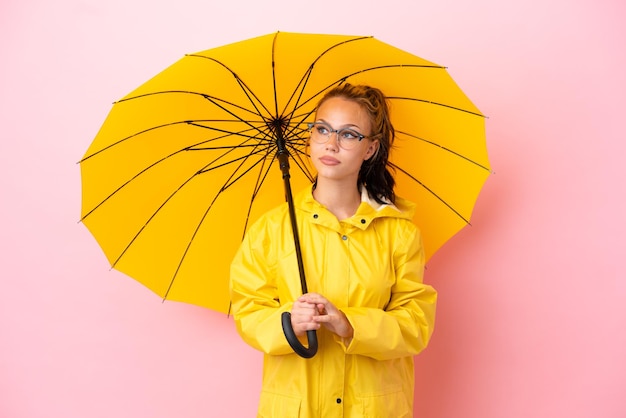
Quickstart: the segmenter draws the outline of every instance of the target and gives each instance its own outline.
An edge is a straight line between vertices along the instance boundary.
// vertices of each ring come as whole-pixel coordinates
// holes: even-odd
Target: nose
[[[339,140],[338,131],[336,130],[332,130],[328,136],[328,139],[325,144],[326,145],[326,149],[330,149],[337,150],[339,146]]]

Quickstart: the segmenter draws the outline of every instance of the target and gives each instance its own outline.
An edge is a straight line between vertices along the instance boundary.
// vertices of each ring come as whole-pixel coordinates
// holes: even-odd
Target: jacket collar
[[[355,214],[350,218],[341,221],[341,223],[346,223],[354,226],[360,229],[366,229],[371,224],[374,219],[388,217],[412,220],[415,210],[415,204],[407,200],[397,196],[395,204],[391,203],[380,204],[370,197],[364,186],[361,190],[361,203]],[[314,223],[324,224],[330,227],[336,227],[339,222],[324,206],[315,200],[312,194],[313,190],[312,185],[296,195],[295,202],[297,208],[304,211],[311,217]]]

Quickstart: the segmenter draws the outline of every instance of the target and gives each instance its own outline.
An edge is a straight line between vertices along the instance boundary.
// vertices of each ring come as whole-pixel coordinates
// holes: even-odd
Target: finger
[[[314,306],[315,304],[315,302],[313,302],[302,296],[292,303],[295,305],[306,306]]]
[[[329,315],[316,315],[318,316],[313,316],[312,319],[315,323],[329,323],[334,319]]]
[[[327,309],[327,305],[321,304],[317,304],[316,307],[320,315],[327,314],[329,309]],[[332,307],[331,303],[330,305],[329,303],[328,306]]]
[[[317,310],[317,305],[309,303],[295,302],[294,303],[291,310],[292,314],[296,312],[303,312],[303,313],[307,312],[310,314],[316,314],[318,309]]]
[[[326,299],[326,298],[319,294],[315,293],[309,293],[302,295],[299,299],[300,301],[315,304],[326,304],[330,302]]]
[[[295,333],[299,336],[303,336],[307,331],[314,330],[318,330],[321,328],[321,324],[320,324],[309,322],[301,324],[294,324],[292,321],[292,326]]]
[[[311,330],[317,330],[321,328],[321,324],[320,323],[312,322],[305,322],[307,323],[303,323],[295,324],[294,329],[294,331],[302,333]]]

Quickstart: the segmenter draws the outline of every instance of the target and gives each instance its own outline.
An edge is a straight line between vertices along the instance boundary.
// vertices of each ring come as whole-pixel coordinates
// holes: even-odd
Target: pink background
[[[625,182],[626,7],[618,0],[437,1],[409,0],[314,1],[304,6],[294,0],[235,1],[178,0],[173,2],[137,0],[3,0],[0,6],[0,227],[2,297],[0,303],[0,418],[163,417],[254,417],[260,381],[261,356],[239,340],[230,317],[173,301],[165,303],[136,282],[109,268],[103,254],[84,226],[78,223],[80,207],[79,160],[111,108],[110,104],[186,53],[276,31],[371,35],[448,67],[451,74],[486,115],[490,157],[496,174],[489,178],[474,213],[473,226],[464,229],[429,262],[426,279],[440,290],[438,321],[432,344],[417,360],[416,416],[437,418],[626,417],[626,283],[623,266],[626,228]]]

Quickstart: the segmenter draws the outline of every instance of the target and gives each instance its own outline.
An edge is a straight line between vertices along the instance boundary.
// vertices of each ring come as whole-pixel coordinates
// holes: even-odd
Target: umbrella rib
[[[268,115],[272,113],[269,110],[264,104],[252,90],[239,76],[236,72],[232,70],[229,66],[222,62],[214,58],[197,54],[187,54],[186,57],[191,57],[205,59],[212,61],[221,66],[226,70],[233,76],[252,105],[258,114],[261,115],[261,114],[257,105],[258,103]],[[253,96],[254,100],[251,100]]]
[[[312,175],[303,162],[301,157],[303,153],[298,147],[294,145],[295,141],[291,140],[286,143],[287,146],[295,152],[291,154],[294,161],[303,174],[309,179],[312,180],[313,176]],[[229,187],[242,177],[252,170],[259,162],[258,160],[257,162],[247,169],[241,174],[235,178],[232,182],[227,182],[224,187],[224,189]],[[252,155],[264,152],[266,156],[270,154],[271,150],[276,148],[275,144],[270,145],[269,143],[262,149],[249,154]],[[209,172],[224,165],[216,166],[210,168],[201,170],[199,173]],[[254,195],[256,195],[260,189],[261,185],[260,185],[254,190]],[[263,177],[265,177],[269,171],[270,167],[272,163],[271,162]],[[248,147],[257,147],[257,144],[252,144]],[[245,160],[247,156],[239,158],[239,160]],[[299,137],[297,138],[304,143],[305,140]],[[202,150],[205,148],[195,148],[194,149]],[[266,159],[262,159],[264,162]],[[241,165],[243,165],[243,161]]]
[[[272,41],[271,56],[272,75],[273,89],[274,100],[275,116],[277,118],[279,118],[278,106],[277,89],[276,76],[275,69],[276,71],[275,52],[276,44],[279,32],[277,32],[274,36]]]
[[[402,131],[396,131],[397,134],[403,134],[407,136],[439,148],[442,150],[454,155],[471,163],[491,173],[491,168],[486,167],[478,162],[473,160],[472,159],[461,154],[449,148],[443,146],[433,141],[425,139],[409,133]]]
[[[242,233],[242,240],[244,235],[250,221],[250,217],[252,210],[253,205],[257,195],[269,173],[273,162],[276,158],[276,153],[273,153],[273,157],[270,163],[266,165],[266,159],[264,159],[260,168],[253,191],[250,197],[250,203],[249,203]],[[251,168],[246,171],[248,172],[253,168]]]
[[[216,160],[222,157],[223,155],[204,166],[205,168],[197,171],[191,176],[177,187],[161,204],[145,222],[143,226],[141,227],[112,264],[112,268],[116,265],[145,229],[167,203],[188,183],[196,176],[207,171],[206,167],[211,164]],[[146,168],[136,175],[134,177],[119,188],[112,194],[114,194],[131,181],[138,177],[138,176],[163,160],[171,156],[168,156]],[[229,185],[228,181],[222,187],[203,216],[203,220],[210,210],[213,204],[221,192]],[[241,160],[246,160],[252,155],[260,153],[265,150],[263,149],[231,161],[229,163]],[[181,259],[181,261],[172,280],[174,280],[187,252],[191,242],[190,242]],[[232,175],[231,175],[228,180],[232,179]],[[199,228],[202,223],[197,227]],[[177,154],[175,153],[171,155]]]
[[[298,97],[295,101],[293,109],[289,113],[288,121],[291,125],[291,121],[295,118],[294,114],[296,110],[298,110],[300,106],[298,104],[302,98],[302,96],[310,78],[311,72],[312,74],[313,65],[311,65],[294,90],[283,111],[284,114],[288,105],[296,95],[296,93],[299,89]],[[303,114],[298,116],[299,123],[293,124],[293,128],[288,132],[291,133],[305,120],[312,115],[316,108],[313,109]],[[304,103],[308,103],[313,98],[311,98]]]
[[[416,66],[414,65],[405,65],[385,66],[375,67],[356,72],[345,76],[324,88],[308,98],[303,103],[299,104],[306,85],[307,85],[315,65],[327,54],[333,49],[342,47],[353,42],[366,41],[373,38],[373,36],[362,36],[344,40],[332,45],[318,55],[309,66],[301,78],[298,84],[295,88],[290,98],[285,105],[285,107],[282,112],[284,113],[299,89],[298,99],[295,102],[289,118],[291,121],[292,115],[295,111],[323,93],[335,85],[340,84],[350,77],[365,71],[388,67],[399,67]],[[422,65],[417,67],[436,68],[444,68],[444,67],[433,65],[430,66]],[[277,41],[275,40],[280,32],[275,35],[274,42]],[[311,112],[305,116],[310,116]],[[274,65],[272,69],[274,72]]]
[[[306,145],[306,139],[299,135],[308,131],[297,128],[298,124],[288,131],[292,134],[296,129],[300,129],[299,130],[298,134],[294,136],[298,140],[291,140],[286,142],[287,147],[290,149],[290,155],[292,160],[306,177],[311,181],[313,181],[313,175],[308,169],[302,157],[307,155],[302,148],[302,146],[297,146],[298,141],[302,145]]]
[[[216,194],[199,221],[181,256],[177,266],[173,274],[167,289],[164,294],[163,300],[167,299],[176,279],[197,234],[212,208],[215,203],[218,199],[223,191],[225,190],[262,161],[264,162],[265,158],[260,159],[247,169],[233,181],[231,181],[238,169],[242,167],[244,162],[254,154],[249,154],[239,159],[239,160],[243,160],[237,169],[233,173],[224,183],[220,189]],[[134,241],[149,222],[172,197],[187,183],[192,180],[194,176],[207,172],[210,170],[202,169],[197,172],[178,188],[157,210],[137,234],[133,241]],[[253,199],[259,189],[255,189],[255,192],[251,201],[246,219],[244,230],[245,232],[248,222]],[[257,153],[267,151],[267,147],[255,152]]]
[[[347,43],[364,40],[371,39],[373,36],[366,36],[364,37],[359,37],[342,41],[329,47],[317,56],[309,66],[294,89],[289,99],[281,112],[281,116],[285,114],[286,110],[298,91],[297,98],[294,103],[293,110],[291,111],[288,119],[291,121],[293,117],[293,113],[302,106],[298,104],[307,85],[313,70],[317,62],[326,54],[333,49],[342,46]],[[322,93],[320,91],[308,99],[301,105],[304,105]],[[280,32],[275,35],[274,41],[275,43],[277,37]],[[306,116],[307,118],[313,112],[309,112]],[[274,64],[272,70],[274,74]],[[277,103],[276,96],[274,101]],[[274,91],[276,92],[276,86]],[[273,58],[272,61],[274,63]]]
[[[420,99],[407,97],[392,96],[388,96],[387,99],[392,100],[403,100],[414,101],[429,104],[445,107],[450,109],[459,111],[485,118],[485,116],[479,113],[458,107],[449,105],[444,103],[436,102],[424,99]]]
[[[296,149],[297,153],[296,155],[292,154],[291,153],[292,159],[292,161],[294,161],[296,165],[307,178],[309,181],[313,182],[314,180],[314,176],[306,166],[302,160],[302,156],[301,151],[300,151]]]
[[[149,128],[132,134],[108,145],[100,150],[96,151],[89,155],[82,158],[78,163],[82,163],[101,153],[129,140],[148,132],[175,125],[187,123],[187,121],[178,121],[156,126],[154,126]]]
[[[220,137],[197,143],[176,151],[154,162],[137,173],[132,177],[122,184],[83,216],[80,220],[81,222],[102,205],[125,187],[150,169],[156,166],[166,160],[182,152],[191,151],[226,149],[228,150],[227,152],[214,159],[209,165],[222,158],[234,149],[232,146],[226,147],[205,147],[197,148],[202,144],[218,140],[224,137]],[[246,157],[241,157],[222,164],[219,166],[225,166]],[[258,145],[252,144],[249,145],[241,144],[238,146],[249,147],[259,146]],[[82,160],[81,162],[97,154],[97,152]],[[228,136],[234,134],[231,132],[226,132]],[[257,151],[250,153],[252,155],[260,151]],[[141,132],[132,136],[135,136],[140,134],[146,131]],[[98,151],[98,153],[103,151],[107,148]],[[241,131],[235,134],[241,135]],[[132,137],[125,138],[124,140],[131,138]],[[249,139],[254,137],[246,137]],[[224,132],[219,130],[217,131]]]
[[[248,158],[255,155],[262,154],[267,155],[268,146],[252,152],[243,156],[215,166],[207,167],[218,159],[214,159],[211,164],[207,164],[204,168],[200,169],[196,174],[203,174],[228,165],[238,161],[242,162],[240,164],[228,180],[231,180],[236,172],[241,168]],[[259,163],[260,160],[254,163],[251,167],[246,169],[241,175],[237,176],[233,182],[227,181],[221,190],[224,190],[232,185],[244,175],[250,171]]]
[[[304,164],[303,165],[301,161],[297,161],[297,165],[305,175],[306,176],[310,179],[312,179],[312,176],[309,170],[305,169]],[[268,133],[272,131],[262,131],[260,128],[250,125],[252,128],[256,129],[260,132],[258,133],[264,134],[266,137],[269,136]],[[296,147],[293,145],[293,141],[287,141],[288,146],[292,149],[296,151]],[[261,179],[261,183],[255,191],[251,203],[252,204],[254,197],[260,188],[263,182]],[[290,133],[294,132],[298,125],[296,125],[296,126],[288,131],[287,130],[287,135]],[[229,113],[234,117],[237,118],[237,115],[233,114],[227,109],[224,108],[223,110]],[[246,121],[242,120],[242,122],[250,124]],[[241,176],[236,179],[233,183],[237,181]],[[219,104],[215,103],[217,107],[218,106],[221,107]],[[269,124],[265,126],[269,128]],[[303,131],[302,129],[301,132]],[[252,169],[251,167],[250,170]]]
[[[293,90],[289,98],[280,113],[280,118],[287,118],[290,122],[293,118],[293,113],[302,106],[308,103],[316,97],[320,95],[320,91],[305,101],[302,105],[298,105],[310,78],[316,63],[327,53],[331,50],[347,43],[373,38],[370,36],[357,37],[359,38],[350,39],[340,42],[329,47],[323,52],[317,56],[309,66],[300,79],[297,86]],[[276,41],[280,32],[277,32],[272,43],[272,76],[274,83],[274,101],[276,108],[276,115],[279,116],[278,107],[276,80],[275,71],[274,52]],[[297,95],[297,98],[294,103],[293,108],[288,117],[286,115],[286,110]],[[310,116],[312,112],[308,112],[304,117]]]
[[[216,128],[212,126],[207,126],[200,123],[201,122],[214,122],[210,120],[198,120],[196,121],[188,121],[188,124],[194,126],[201,128],[226,134],[225,136],[241,136],[249,140],[262,140],[265,138],[259,138],[258,134],[265,134],[259,127],[253,125],[252,121],[240,120],[231,122],[240,123],[238,122],[244,123],[250,127],[250,129],[248,129],[236,132]],[[242,143],[235,146],[239,147],[243,147],[258,146],[255,144],[248,144]],[[257,134],[253,135],[244,134],[251,130],[257,132]],[[225,148],[233,148],[233,146],[228,146]],[[224,137],[222,137],[215,139],[220,139]],[[217,149],[212,147],[211,149]]]
[[[148,128],[132,134],[112,143],[101,149],[89,155],[82,158],[78,163],[82,163],[99,154],[125,142],[146,133],[157,130],[177,125],[184,124],[209,129],[229,135],[243,136],[249,139],[254,138],[254,136],[246,135],[244,134],[249,130],[231,131],[219,129],[202,125],[198,122],[216,122],[235,123],[244,122],[254,130],[259,130],[250,121],[218,119],[212,120],[207,119],[205,120],[189,120],[177,121]],[[211,139],[214,140],[219,139],[222,137]]]
[[[421,186],[441,202],[467,224],[470,225],[470,222],[453,207],[448,203],[441,197],[431,189],[422,182],[402,168],[390,162],[387,163],[394,169],[399,171],[403,173],[413,180]]]
[[[126,253],[132,245],[137,239],[145,229],[160,211],[184,186],[192,180],[197,173],[197,172],[190,177],[178,186],[159,206],[148,218],[145,222],[136,233],[132,239],[128,243],[122,252],[118,256],[112,264],[112,267],[115,267],[116,265]],[[123,185],[117,190],[113,193],[115,193],[127,184],[152,167],[159,163],[157,162],[145,169]],[[169,156],[164,158],[169,158]],[[160,163],[163,159],[159,161]]]
[[[301,83],[303,83],[299,97],[295,104],[290,116],[290,121],[293,117],[293,113],[310,102],[310,101],[319,96],[329,89],[344,82],[349,78],[358,74],[384,69],[395,68],[405,68],[409,67],[439,70],[445,70],[444,66],[430,65],[396,64],[391,65],[383,65],[360,70],[344,76],[321,89],[306,100],[300,104],[300,99],[303,91],[309,79],[303,76]],[[390,100],[409,100],[448,108],[454,110],[463,112],[485,118],[485,116],[480,113],[454,106],[449,105],[442,103],[424,99],[393,96],[386,96]],[[315,111],[312,110],[302,115],[301,121],[309,117]],[[311,72],[314,64],[312,64],[307,71],[307,74]],[[293,92],[292,97],[296,94]],[[296,88],[300,88],[299,84]]]
[[[230,71],[236,79],[237,83],[248,99],[254,110],[249,109],[230,101],[226,100],[204,93],[181,90],[170,90],[147,93],[119,100],[117,103],[163,94],[187,94],[200,96],[219,108],[233,116],[240,121],[246,123],[247,121],[241,117],[226,108],[223,104],[227,105],[260,117],[267,123],[267,117],[264,117],[252,97],[263,106],[263,110],[269,114],[269,111],[251,90],[234,72],[224,65],[220,63],[223,66]],[[189,55],[187,56],[209,59],[218,63],[220,62],[211,58],[198,55]]]
[[[254,186],[247,212],[243,230],[244,235],[248,225],[253,204],[256,197],[264,182],[267,177],[272,164],[271,162],[266,165],[266,158],[262,158],[258,160],[250,167],[245,170],[234,179],[234,173],[238,172],[245,161],[253,154],[249,154],[242,158],[243,160],[239,166],[227,180],[223,185],[203,215],[182,256],[166,292],[164,298],[165,299],[169,293],[173,285],[179,271],[198,231],[206,218],[212,207],[223,191],[230,187],[245,175],[250,172],[261,162],[261,165],[255,186]],[[269,155],[270,151],[273,147],[266,147],[257,153],[265,151],[265,156]],[[200,174],[209,171],[205,169],[198,172]]]
[[[295,106],[293,111],[297,110],[308,103],[315,98],[320,96],[329,89],[346,81],[347,79],[356,75],[372,71],[393,68],[418,68],[440,70],[445,70],[445,67],[434,65],[399,64],[391,64],[389,65],[384,65],[362,69],[349,74],[346,74],[321,89],[297,106]],[[422,100],[429,103],[438,104],[444,106],[443,104]],[[473,113],[470,110],[466,112]],[[457,110],[463,110],[462,108]]]
[[[276,110],[276,114],[277,118],[287,118],[290,122],[293,118],[293,113],[302,106],[308,103],[323,92],[332,86],[327,87],[309,98],[300,105],[299,104],[302,98],[302,95],[307,85],[313,70],[317,62],[326,54],[333,49],[337,48],[349,43],[358,41],[367,40],[373,38],[372,36],[368,36],[358,37],[342,41],[331,46],[317,56],[309,66],[292,92],[290,97],[279,114],[278,107],[277,92],[275,70],[275,62],[274,58],[276,42],[280,32],[277,32],[273,38],[272,51],[272,74],[274,86],[274,99]],[[294,103],[292,111],[286,117],[287,109],[297,95],[297,98]],[[312,111],[307,113],[304,117],[310,116],[313,112]]]
[[[204,97],[215,105],[231,115],[237,120],[242,123],[246,124],[256,131],[261,134],[266,134],[267,132],[262,130],[258,127],[254,125],[249,121],[242,118],[228,109],[214,101],[213,98],[208,97]],[[267,127],[267,119],[263,117],[260,113],[256,113],[255,115],[263,118],[265,124]],[[213,129],[208,127],[206,128]]]
[[[216,101],[220,101],[244,111],[248,112],[255,115],[259,113],[256,108],[253,110],[248,109],[242,106],[224,99],[219,98],[208,94],[199,92],[184,90],[164,90],[162,91],[157,91],[124,98],[114,102],[114,105],[117,104],[133,100],[141,99],[143,98],[165,94],[186,94],[199,96],[206,99],[211,99]]]

